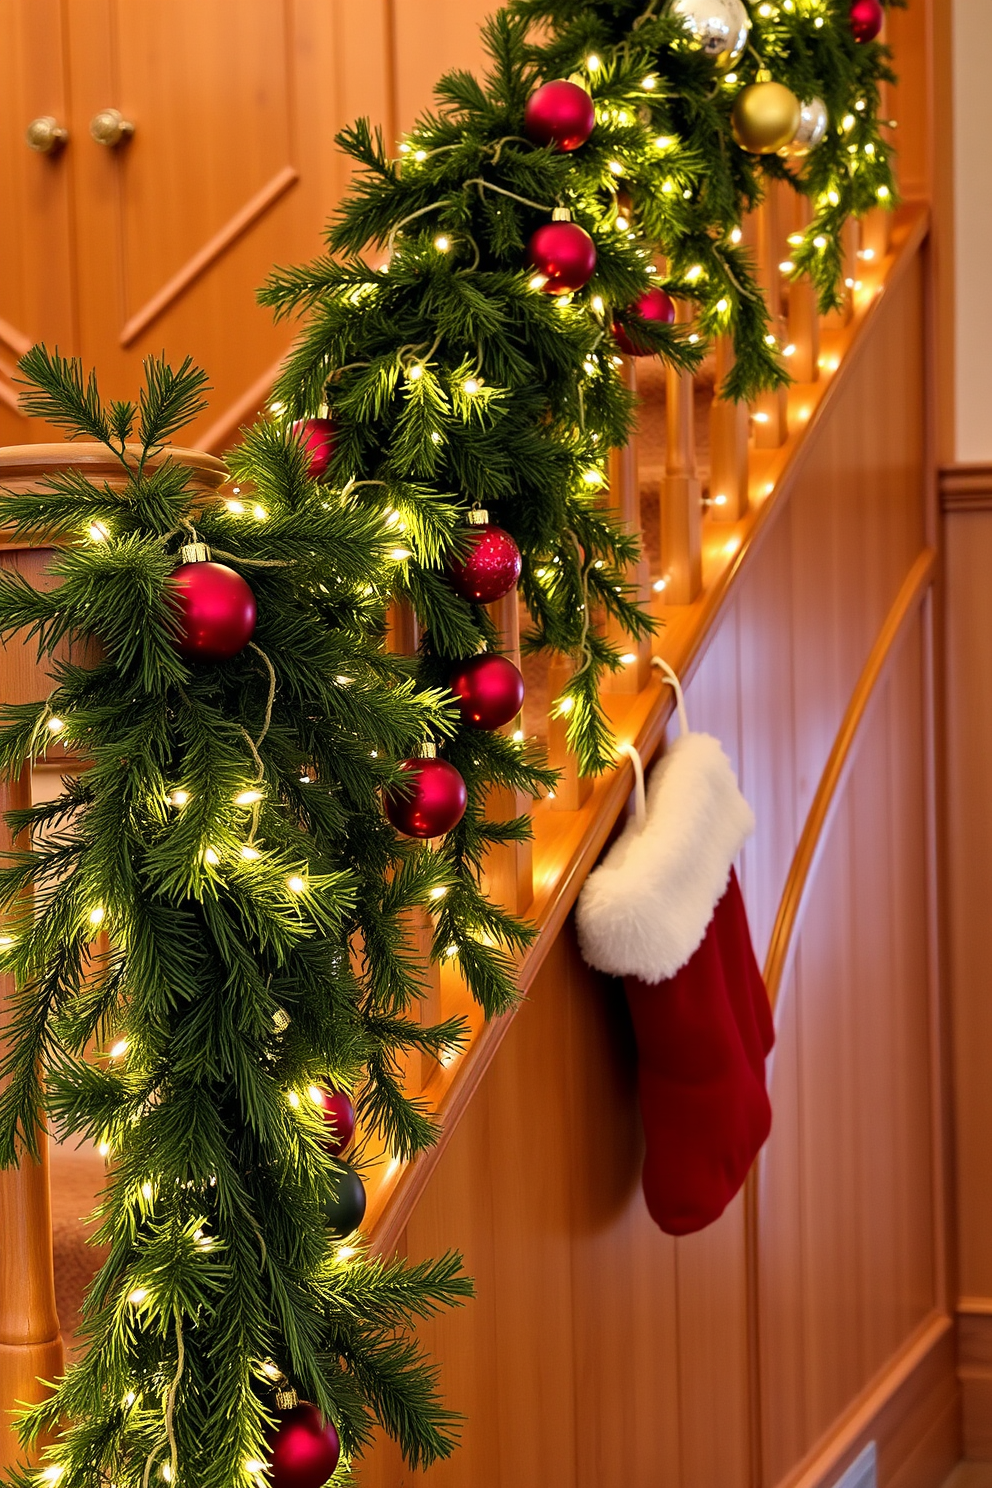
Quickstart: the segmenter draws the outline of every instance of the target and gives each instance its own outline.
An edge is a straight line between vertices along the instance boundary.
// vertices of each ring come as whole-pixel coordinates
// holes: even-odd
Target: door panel
[[[12,383],[17,358],[37,339],[57,341],[64,350],[73,350],[76,337],[72,311],[71,230],[69,171],[75,140],[57,154],[43,155],[29,149],[24,138],[27,125],[35,118],[49,114],[64,124],[67,116],[60,0],[0,0],[0,289],[0,443],[20,442],[43,435],[16,411],[16,391]]]

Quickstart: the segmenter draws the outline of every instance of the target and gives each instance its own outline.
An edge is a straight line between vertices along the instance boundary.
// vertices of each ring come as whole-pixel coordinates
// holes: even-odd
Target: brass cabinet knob
[[[55,153],[64,146],[70,136],[68,130],[59,124],[55,116],[41,116],[31,121],[27,128],[25,138],[29,147],[38,153],[47,154]]]
[[[116,108],[108,108],[96,114],[90,122],[90,132],[93,139],[98,143],[107,147],[115,147],[131,138],[135,129],[134,123],[128,120]]]

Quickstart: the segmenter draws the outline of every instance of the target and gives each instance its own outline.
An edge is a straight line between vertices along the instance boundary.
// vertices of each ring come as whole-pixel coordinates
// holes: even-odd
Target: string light
[[[190,793],[184,789],[177,789],[171,793],[169,799],[171,804],[177,807],[182,807],[186,805],[191,798]]]
[[[128,1039],[122,1038],[113,1045],[110,1050],[110,1055],[113,1059],[122,1057],[129,1047]]]
[[[641,87],[649,91],[653,90],[657,84],[656,76],[649,75],[642,79]]]
[[[817,235],[813,240],[813,246],[819,250],[823,250],[827,245],[827,238],[822,235]]]
[[[721,314],[725,313],[729,307],[729,302],[727,298],[723,297],[716,304],[716,311]]]
[[[300,1099],[299,1094],[295,1091],[289,1091],[287,1094],[287,1100],[290,1106],[294,1108],[298,1108],[300,1104]]]
[[[890,190],[885,184],[878,186],[876,193],[877,200],[887,200],[890,196]]]
[[[95,906],[89,913],[88,917],[90,925],[99,926],[103,922],[105,915],[105,909],[101,906]]]
[[[8,948],[15,944],[15,937],[8,935],[0,935],[0,948]]]
[[[637,658],[636,653],[627,653],[621,655],[620,660],[623,665],[630,665],[636,662]]]
[[[730,240],[732,244],[739,244],[743,238],[742,230],[739,226],[735,226],[730,233]]]
[[[153,1188],[151,1182],[145,1182],[142,1186],[141,1191],[142,1195],[146,1201],[150,1201],[153,1196]]]
[[[412,555],[409,549],[401,547],[395,547],[389,551],[390,558],[398,562],[407,559]]]
[[[259,849],[246,845],[241,848],[241,857],[247,861],[254,861],[260,859],[261,855]]]
[[[205,850],[203,855],[205,863],[209,866],[213,867],[218,865],[220,860],[216,850],[209,845]]]
[[[695,282],[704,275],[704,270],[702,265],[696,264],[690,267],[685,276],[688,282]]]
[[[287,887],[295,894],[302,894],[306,889],[306,882],[304,878],[299,875],[293,874],[287,880]]]
[[[59,733],[64,730],[65,725],[64,720],[56,716],[48,718],[45,725],[48,731],[54,735]]]
[[[253,514],[256,519],[260,521],[266,519],[268,514],[266,509],[258,503],[253,506]]]
[[[621,162],[612,159],[608,164],[608,168],[610,172],[617,176],[622,176],[624,172],[624,167]]]
[[[464,381],[463,386],[464,392],[470,396],[479,392],[481,384],[478,379],[471,377]]]
[[[586,59],[586,67],[589,72],[594,72],[598,71],[601,65],[600,58],[594,54],[590,54]]]
[[[338,1247],[334,1258],[341,1263],[346,1263],[357,1254],[357,1247],[345,1244]]]
[[[571,712],[574,707],[574,699],[571,697],[566,697],[561,700],[557,706],[557,713],[560,715],[566,715]]]
[[[447,895],[448,891],[447,886],[437,886],[430,890],[430,898],[433,900],[439,900]]]
[[[794,270],[795,266],[794,261],[786,259],[780,262],[778,266],[781,273],[788,274]]]
[[[253,805],[263,798],[263,792],[256,788],[251,788],[243,791],[237,795],[234,799],[236,805],[245,806]]]
[[[423,376],[423,366],[419,363],[414,363],[407,369],[407,376],[409,380],[415,381],[419,379]]]
[[[434,240],[434,247],[440,252],[444,253],[449,251],[451,245],[450,240],[446,235],[438,235]]]
[[[129,1295],[127,1300],[134,1306],[138,1306],[146,1300],[149,1294],[147,1288],[137,1287]]]
[[[88,533],[91,539],[95,542],[101,542],[107,540],[110,535],[109,530],[103,522],[96,521],[89,525]]]

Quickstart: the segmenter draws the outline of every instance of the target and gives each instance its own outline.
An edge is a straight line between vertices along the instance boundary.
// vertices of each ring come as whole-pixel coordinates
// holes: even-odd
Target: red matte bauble
[[[850,24],[855,39],[859,44],[872,41],[880,34],[884,21],[884,9],[878,0],[852,0],[850,11]]]
[[[340,1156],[348,1147],[353,1139],[355,1128],[355,1110],[352,1101],[344,1092],[320,1087],[313,1087],[311,1094],[324,1119],[324,1134],[321,1143],[331,1156]]]
[[[255,597],[247,582],[232,569],[220,563],[208,561],[181,564],[168,580],[172,590],[171,602],[180,617],[183,633],[176,641],[177,650],[189,660],[218,661],[232,658],[245,647],[254,633],[257,616]]]
[[[540,226],[530,238],[528,248],[528,262],[545,278],[544,291],[556,294],[580,290],[591,279],[596,267],[596,249],[592,238],[582,227],[572,221],[553,221]]]
[[[509,722],[519,713],[524,697],[524,682],[520,671],[507,657],[496,654],[480,654],[460,664],[451,677],[450,687],[458,701],[462,720],[467,726],[494,730]]]
[[[292,431],[309,457],[309,474],[312,479],[320,479],[327,471],[334,453],[336,432],[332,421],[325,417],[315,417],[293,422]]]
[[[278,1415],[276,1427],[269,1434],[270,1480],[273,1488],[323,1488],[336,1469],[340,1456],[340,1444],[338,1434],[333,1424],[325,1420],[316,1406],[308,1402],[301,1402]]]
[[[676,314],[674,302],[661,287],[650,287],[628,310],[626,324],[614,320],[613,329],[615,338],[622,351],[631,356],[655,355],[654,349],[637,340],[638,321],[669,325],[674,323]]]
[[[518,582],[521,571],[521,557],[519,548],[511,535],[502,528],[488,524],[472,527],[470,534],[470,548],[464,560],[453,560],[449,570],[449,577],[452,587],[464,598],[476,603],[491,603],[502,598],[512,590]]]
[[[553,80],[544,84],[533,93],[526,104],[524,117],[525,131],[531,139],[542,145],[554,145],[563,151],[571,151],[580,147],[590,136],[595,125],[595,114],[593,102],[588,92],[579,85],[567,80]]]
[[[463,816],[467,805],[467,792],[464,780],[458,771],[446,761],[436,758],[411,758],[400,761],[398,769],[411,783],[412,789],[404,795],[388,791],[384,793],[385,813],[392,825],[405,835],[425,839],[443,835],[453,829]]]

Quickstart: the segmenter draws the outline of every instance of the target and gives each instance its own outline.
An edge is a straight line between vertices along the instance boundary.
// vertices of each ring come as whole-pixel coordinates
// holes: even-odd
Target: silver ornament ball
[[[800,125],[792,141],[780,150],[779,154],[784,157],[802,157],[810,153],[822,140],[826,132],[828,124],[828,115],[824,103],[817,97],[801,105]]]
[[[693,45],[713,61],[719,70],[726,71],[738,61],[746,47],[750,29],[750,19],[742,0],[672,0],[669,13],[682,21],[683,28]]]

